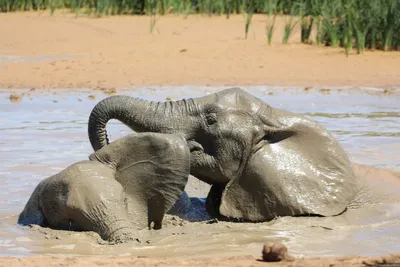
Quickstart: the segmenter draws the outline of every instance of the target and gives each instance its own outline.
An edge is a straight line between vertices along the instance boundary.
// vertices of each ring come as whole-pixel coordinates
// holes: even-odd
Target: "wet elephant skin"
[[[180,134],[185,138],[190,149],[190,174],[213,186],[206,201],[210,213],[226,218],[253,221],[266,221],[280,216],[313,215],[330,216],[340,214],[352,203],[359,191],[352,166],[345,152],[336,139],[323,127],[314,121],[303,116],[285,110],[277,109],[239,88],[230,88],[204,97],[184,99],[176,101],[154,102],[122,95],[108,97],[99,102],[91,112],[88,126],[89,138],[94,150],[100,149],[108,144],[106,125],[109,120],[116,119],[122,122],[137,132],[149,131],[154,132]]]
[[[148,227],[160,229],[164,215],[182,195],[189,176],[189,150],[186,142],[182,137],[174,135],[154,133],[140,133],[128,135],[119,139],[90,155],[89,160],[77,162],[64,170],[40,182],[35,189],[18,219],[18,223],[23,225],[36,224],[57,229],[81,231],[95,231],[105,240],[116,243],[139,240],[138,230]]]

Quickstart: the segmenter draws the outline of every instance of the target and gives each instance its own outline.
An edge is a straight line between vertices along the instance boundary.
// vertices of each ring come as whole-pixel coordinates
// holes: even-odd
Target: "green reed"
[[[246,4],[245,7],[245,14],[246,18],[245,27],[245,39],[247,39],[249,29],[251,22],[252,17],[255,11],[256,5],[256,0],[244,0]]]
[[[311,31],[315,30],[315,40],[318,45],[322,44],[328,46],[340,46],[344,48],[347,55],[354,49],[359,53],[363,53],[366,48],[373,49],[380,49],[385,51],[392,50],[399,50],[400,46],[400,1],[396,0],[300,0],[296,1],[292,1],[291,5],[300,4],[301,8],[297,14],[301,19],[301,41],[308,44]]]
[[[148,8],[149,11],[148,12],[150,15],[150,33],[152,33],[154,29],[157,19],[156,14],[157,16],[157,4],[156,0],[150,0]]]
[[[278,4],[278,0],[266,0],[266,5],[265,7],[266,11],[265,11],[267,15],[266,28],[267,41],[269,46],[272,44],[272,38],[275,26],[275,23],[277,14]]]
[[[285,18],[284,33],[282,44],[287,44],[290,37],[291,36],[294,29],[297,25],[299,22],[299,20],[296,15],[296,10],[297,6],[293,5],[290,10],[289,12],[289,16],[288,16]]]

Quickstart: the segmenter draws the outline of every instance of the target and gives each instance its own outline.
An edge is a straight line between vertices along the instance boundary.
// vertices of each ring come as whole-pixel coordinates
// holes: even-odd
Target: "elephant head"
[[[112,96],[100,101],[90,113],[88,129],[90,142],[95,151],[108,144],[106,124],[110,119],[117,119],[138,133],[144,131],[182,134],[186,140],[190,149],[190,173],[199,179],[213,185],[208,198],[207,205],[210,211],[218,215],[255,221],[272,219],[277,216],[311,214],[317,214],[325,216],[338,214],[344,211],[356,194],[355,177],[349,159],[339,144],[329,132],[315,122],[303,116],[273,108],[257,98],[238,88],[231,88],[203,97],[163,102],[153,102],[127,96]]]
[[[185,141],[181,136],[155,133],[141,133],[128,135],[115,141],[103,148],[90,155],[89,160],[81,161],[70,166],[64,170],[40,182],[32,194],[18,220],[19,224],[37,224],[57,229],[84,231],[95,231],[105,240],[116,242],[123,242],[138,239],[137,230],[153,226],[154,229],[159,229],[165,214],[182,194],[186,185],[189,174],[189,150]]]

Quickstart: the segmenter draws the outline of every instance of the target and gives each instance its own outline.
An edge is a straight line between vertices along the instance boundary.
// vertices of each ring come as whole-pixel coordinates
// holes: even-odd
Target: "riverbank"
[[[390,266],[395,267],[400,266],[400,254],[381,257],[354,257],[332,258],[297,259],[293,261],[275,262],[264,262],[259,258],[249,256],[217,258],[154,258],[138,257],[116,256],[111,257],[99,256],[75,257],[61,257],[39,256],[24,258],[0,258],[0,266],[28,267],[64,266],[86,266],[90,267],[95,266],[141,266],[145,267],[150,266],[155,266],[159,267],[166,266],[174,266],[179,267],[188,266],[193,267],[202,266],[235,266],[239,267],[243,266],[270,266],[274,267],[293,266],[305,266],[309,267],[334,266],[346,267],[367,266]]]
[[[267,46],[265,16],[255,14],[250,27],[248,39],[244,39],[245,18],[241,15],[231,16],[229,20],[222,16],[207,16],[193,15],[185,19],[181,16],[163,16],[158,19],[153,33],[150,33],[150,18],[145,16],[115,16],[96,18],[82,16],[77,19],[74,14],[57,10],[54,16],[50,16],[48,11],[0,14],[0,84],[0,88],[117,88],[159,85],[206,85],[237,86],[246,85],[311,86],[351,86],[400,87],[400,52],[367,51],[364,55],[358,55],[354,52],[347,58],[342,48],[319,47],[300,43],[300,32],[296,27],[288,45],[281,45],[285,18],[279,17],[277,21],[272,46]]]

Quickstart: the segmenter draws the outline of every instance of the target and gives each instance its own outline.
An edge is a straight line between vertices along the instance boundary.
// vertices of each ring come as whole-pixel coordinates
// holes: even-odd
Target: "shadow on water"
[[[281,241],[287,245],[294,256],[304,256],[379,255],[391,252],[400,252],[398,241],[400,234],[400,203],[382,202],[368,205],[333,218],[303,217],[284,217],[270,222],[253,224],[219,222],[212,224],[202,222],[186,223],[176,219],[168,220],[168,224],[160,231],[141,231],[150,243],[107,246],[98,244],[96,234],[64,232],[38,228],[26,228],[16,225],[17,216],[24,206],[35,186],[43,179],[80,160],[85,160],[92,151],[87,135],[87,122],[89,113],[95,104],[106,96],[102,91],[82,90],[58,93],[54,91],[42,92],[19,91],[26,93],[18,104],[9,101],[10,91],[4,90],[0,92],[0,219],[0,256],[24,256],[34,254],[68,255],[109,254],[117,255],[202,256],[244,254],[259,255],[261,244],[267,241]],[[319,122],[335,135],[354,162],[400,171],[400,96],[332,91],[329,95],[313,92],[299,93],[295,89],[279,90],[263,87],[245,87],[249,92],[262,99],[272,106],[303,114]],[[200,96],[218,91],[223,88],[197,87],[140,88],[136,90],[121,90],[117,93],[136,96],[149,100],[177,99]],[[127,127],[116,121],[111,121],[108,126],[110,140],[114,140],[131,132]],[[204,197],[209,186],[191,178],[187,191],[191,196]]]

